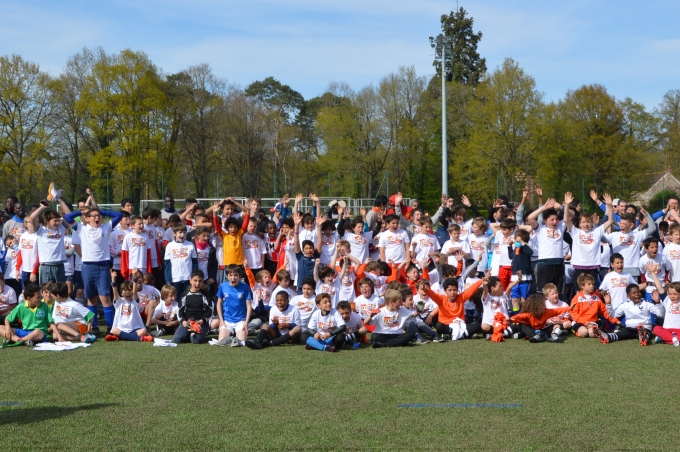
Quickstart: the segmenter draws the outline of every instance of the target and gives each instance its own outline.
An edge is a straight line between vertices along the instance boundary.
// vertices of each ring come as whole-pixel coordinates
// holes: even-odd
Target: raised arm
[[[301,252],[301,245],[299,239],[299,231],[302,220],[302,215],[297,209],[294,213],[294,245],[296,254]]]
[[[642,207],[640,205],[639,209],[645,216],[648,226],[644,231],[647,237],[651,236],[653,234],[657,231],[657,226],[655,222],[652,218],[650,214]]]
[[[313,193],[310,193],[309,196],[310,200],[312,200],[316,211],[316,215],[317,219],[321,217],[322,217],[322,215],[319,198]]]
[[[31,223],[34,229],[36,232],[39,226],[39,225],[38,221],[40,217],[48,208],[49,207],[46,203],[46,201],[41,201],[40,204],[39,208],[34,211],[28,218],[27,221]]]
[[[603,198],[606,205],[606,211],[607,221],[603,224],[603,228],[605,232],[614,224],[613,206],[611,197],[608,193],[604,193]]]
[[[570,231],[573,225],[573,216],[569,208],[573,201],[573,197],[571,192],[567,192],[564,196],[564,219],[566,226],[566,231]]]
[[[555,202],[554,198],[549,198],[546,203],[535,210],[527,217],[527,221],[533,229],[537,229],[539,225],[537,220],[540,214],[541,214],[550,207],[552,207]]]
[[[88,198],[85,204],[92,208],[98,208],[93,191],[89,188],[88,189],[87,187],[86,192],[88,194]]]
[[[317,240],[316,249],[319,254],[321,254],[322,250],[322,224],[326,221],[326,217],[325,216],[321,216],[316,218]]]

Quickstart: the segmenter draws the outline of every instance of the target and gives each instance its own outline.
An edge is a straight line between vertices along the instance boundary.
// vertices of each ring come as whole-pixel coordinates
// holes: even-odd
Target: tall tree
[[[54,107],[50,101],[49,85],[50,79],[46,73],[42,72],[37,64],[26,61],[20,56],[15,54],[10,57],[0,56],[0,157],[3,163],[0,167],[4,188],[22,197],[27,197],[38,184],[42,185],[48,155],[46,150],[49,142],[49,130],[45,127]]]
[[[660,122],[660,147],[662,151],[664,167],[680,168],[680,90],[674,89],[664,94],[661,104],[655,110],[655,114],[658,118]]]
[[[474,19],[468,16],[466,11],[462,6],[457,10],[452,11],[447,15],[441,15],[441,22],[442,32],[439,36],[443,35],[452,38],[453,42],[453,57],[451,65],[451,71],[453,76],[453,80],[460,83],[471,85],[476,85],[485,74],[487,69],[485,58],[481,58],[477,50],[478,45],[482,37],[482,31],[474,33],[473,29]],[[432,64],[437,67],[437,73],[440,73],[440,64],[436,61]]]

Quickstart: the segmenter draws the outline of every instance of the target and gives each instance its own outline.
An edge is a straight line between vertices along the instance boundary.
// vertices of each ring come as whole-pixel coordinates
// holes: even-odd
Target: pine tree
[[[485,58],[481,58],[477,51],[477,47],[482,37],[482,32],[474,33],[473,28],[474,19],[471,17],[466,17],[467,13],[464,8],[460,7],[457,11],[453,10],[450,14],[441,16],[441,23],[443,35],[448,36],[453,38],[453,59],[450,67],[454,81],[464,84],[473,86],[477,84],[486,72],[486,62]],[[437,60],[432,63],[437,69],[437,73],[440,73],[440,64]]]

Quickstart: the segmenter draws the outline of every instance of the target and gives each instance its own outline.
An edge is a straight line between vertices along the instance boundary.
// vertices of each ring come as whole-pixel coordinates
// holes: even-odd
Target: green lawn
[[[55,353],[34,351],[25,346],[0,350],[4,381],[0,405],[3,450],[45,449],[58,450],[328,450],[676,450],[680,445],[678,424],[680,348],[664,345],[641,347],[634,341],[603,345],[596,340],[569,338],[562,344],[530,344],[524,340],[512,340],[498,344],[479,339],[394,349],[363,349],[331,353],[305,350],[303,346],[285,346],[257,351],[188,344],[174,348],[157,348],[148,343],[98,342],[88,349]],[[399,408],[398,404],[522,404],[513,408]]]

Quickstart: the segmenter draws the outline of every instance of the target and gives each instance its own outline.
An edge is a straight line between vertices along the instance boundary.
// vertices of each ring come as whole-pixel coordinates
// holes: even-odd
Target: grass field
[[[4,381],[0,405],[3,450],[47,449],[54,450],[438,450],[677,450],[680,444],[678,423],[680,348],[664,345],[641,347],[634,341],[603,345],[596,340],[570,338],[563,344],[532,344],[520,339],[497,344],[480,339],[395,349],[344,350],[339,353],[308,351],[301,346],[285,346],[257,351],[188,344],[174,348],[157,348],[148,343],[96,343],[88,349],[55,353],[34,351],[25,346],[0,350]],[[519,408],[477,407],[403,408],[399,404],[519,404]]]

